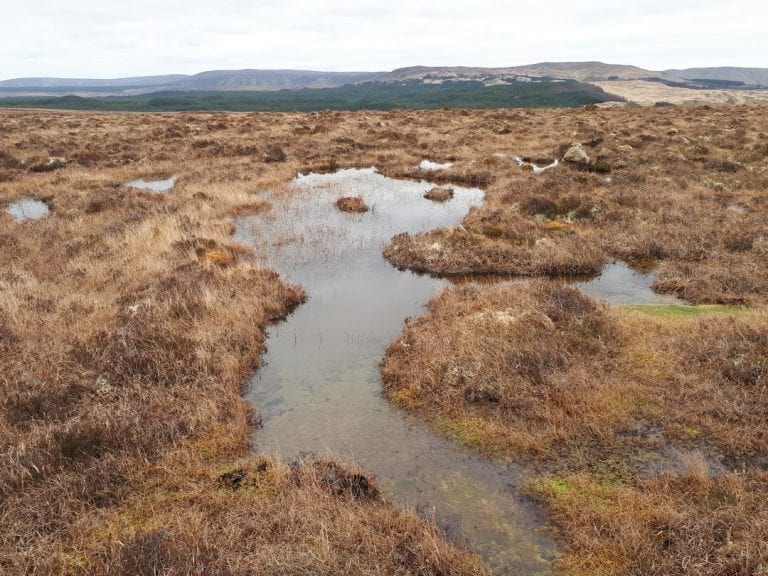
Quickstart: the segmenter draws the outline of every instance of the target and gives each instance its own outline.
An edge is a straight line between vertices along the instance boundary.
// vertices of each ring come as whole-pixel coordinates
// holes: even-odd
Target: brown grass
[[[443,542],[436,528],[371,496],[375,483],[362,472],[324,463],[299,465],[295,470],[264,457],[248,459],[249,411],[239,391],[258,361],[267,323],[287,313],[304,295],[257,265],[232,241],[230,216],[269,209],[262,192],[280,189],[298,173],[375,165],[383,174],[487,187],[487,204],[473,211],[458,229],[395,239],[387,256],[401,265],[440,271],[502,271],[512,274],[558,274],[596,270],[608,256],[661,262],[657,287],[698,302],[763,304],[768,293],[765,190],[768,186],[768,115],[759,107],[686,109],[327,112],[304,114],[110,114],[7,110],[0,113],[0,207],[31,194],[53,207],[47,218],[18,224],[2,209],[0,219],[0,572],[12,574],[275,573],[473,574],[484,571],[472,557]],[[588,473],[600,474],[617,445],[636,455],[652,444],[658,430],[682,446],[727,453],[734,461],[749,463],[765,445],[762,368],[744,370],[762,354],[764,317],[757,315],[710,327],[702,316],[675,324],[572,301],[560,321],[550,317],[553,295],[542,287],[517,297],[491,292],[500,306],[470,313],[501,312],[501,317],[470,320],[468,300],[456,300],[457,325],[444,321],[447,333],[479,324],[485,369],[498,376],[450,389],[457,408],[441,416],[439,401],[431,414],[444,431],[469,442],[506,454],[563,455],[573,464],[600,455]],[[535,159],[562,157],[562,146],[578,140],[609,175],[564,167],[533,175],[495,152]],[[431,378],[449,365],[425,365],[426,353],[397,360],[425,372],[389,389],[404,405],[429,411]],[[165,195],[126,189],[122,183],[159,174],[179,174],[175,189]],[[504,325],[508,307],[531,311],[524,324],[530,333],[520,349],[498,343],[516,324]],[[478,348],[469,334],[455,333],[455,345],[473,344],[458,355],[472,368]],[[449,171],[424,173],[417,168],[423,157],[454,162]],[[760,482],[744,477],[760,506]],[[748,544],[755,533],[735,531],[734,541]],[[639,420],[644,438],[624,440]],[[65,159],[52,170],[38,171],[53,157]],[[660,333],[645,344],[631,334]]]
[[[579,441],[594,430],[600,435],[629,416],[616,387],[590,378],[589,366],[594,366],[596,371],[608,370],[615,360],[612,344],[619,338],[608,309],[592,302],[571,287],[537,281],[529,285],[505,284],[484,287],[462,286],[443,293],[430,304],[431,315],[410,324],[401,338],[389,348],[382,370],[386,393],[391,396],[403,390],[443,427],[449,422],[482,421],[482,431],[491,449],[508,451],[518,455],[543,454],[564,443]]]
[[[764,312],[725,314],[713,312],[687,316],[653,315],[592,302],[575,289],[553,281],[453,287],[432,301],[429,315],[408,324],[401,338],[389,347],[382,371],[387,396],[404,407],[421,412],[443,433],[481,451],[508,458],[531,459],[554,475],[533,483],[533,494],[548,505],[567,542],[566,554],[557,565],[568,574],[757,574],[768,558],[768,486],[765,468],[768,463],[768,387],[768,323]],[[700,453],[697,478],[679,468],[690,467],[691,454]],[[710,469],[733,471],[710,479]],[[653,470],[669,470],[658,477]]]
[[[396,266],[423,272],[446,274],[490,273],[516,275],[564,275],[587,274],[599,271],[604,263],[604,257],[601,251],[592,247],[576,235],[570,235],[554,241],[546,237],[540,238],[528,245],[516,246],[503,239],[506,229],[491,225],[482,228],[479,232],[463,227],[447,230],[439,230],[417,235],[405,233],[395,236],[384,250],[384,256]],[[524,234],[524,229],[513,232]],[[550,230],[545,225],[541,230]]]
[[[668,442],[682,441],[681,446],[712,447],[733,458],[768,455],[768,429],[761,415],[768,412],[768,355],[768,323],[763,312],[725,314],[714,312],[688,316],[659,316],[597,304],[567,285],[537,281],[526,284],[508,283],[484,286],[468,285],[449,289],[431,302],[429,316],[410,322],[401,338],[390,346],[382,370],[388,396],[406,397],[428,415],[452,419],[482,417],[493,440],[514,455],[562,456],[564,450],[583,449],[586,438],[602,450],[626,442],[628,432],[638,436],[631,441],[643,441],[639,427],[659,429]]]
[[[445,187],[433,187],[428,191],[424,194],[424,198],[440,203],[445,202],[453,198],[454,194],[453,189]]]
[[[293,128],[308,121],[333,135],[329,116],[224,114],[127,115],[4,111],[0,127],[0,207],[33,193],[53,207],[49,217],[17,224],[4,210],[0,211],[0,454],[0,572],[6,574],[284,574],[289,573],[480,574],[486,571],[473,556],[448,544],[435,526],[382,500],[373,479],[340,463],[311,461],[290,467],[265,456],[248,458],[248,443],[254,424],[240,389],[259,361],[266,324],[285,315],[304,298],[301,288],[284,284],[274,272],[256,267],[246,250],[232,243],[230,215],[270,209],[261,196],[264,191],[281,187],[309,163],[317,142],[293,137]],[[173,192],[157,194],[126,188],[127,181],[159,174],[180,174]],[[35,169],[50,156],[64,157],[67,163],[49,171]],[[267,143],[253,147],[254,138]]]
[[[563,116],[517,112],[513,142],[494,144],[495,149],[528,157],[562,157],[571,140],[581,141],[594,163],[587,169],[562,165],[538,175],[520,170],[512,159],[488,155],[480,155],[470,167],[460,162],[439,176],[449,180],[469,169],[479,178],[490,176],[484,205],[468,214],[458,235],[444,231],[395,238],[384,253],[396,266],[441,273],[457,272],[500,273],[516,275],[567,274],[598,270],[609,256],[633,262],[660,262],[657,290],[673,293],[697,303],[762,303],[768,293],[767,207],[763,191],[768,188],[768,118],[763,107],[688,110],[587,110]]]
[[[558,569],[564,573],[615,576],[627,574],[659,575],[759,575],[764,573],[768,556],[768,507],[764,504],[768,490],[768,475],[764,472],[745,473],[733,472],[714,478],[696,463],[681,474],[663,474],[657,477],[640,479],[635,485],[612,483],[588,473],[575,473],[539,481],[533,488],[535,496],[547,503],[557,523],[567,527],[568,547],[566,554],[558,563]]]
[[[344,212],[355,213],[363,213],[368,211],[369,209],[362,198],[358,196],[352,197],[343,197],[338,199],[335,203],[338,209]]]

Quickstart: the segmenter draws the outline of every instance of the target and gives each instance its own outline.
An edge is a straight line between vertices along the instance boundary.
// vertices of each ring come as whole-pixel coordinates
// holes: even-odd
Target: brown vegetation
[[[739,457],[768,454],[768,428],[760,416],[768,411],[768,396],[764,388],[768,378],[768,323],[763,312],[707,313],[678,316],[653,315],[594,302],[574,288],[554,282],[535,281],[525,284],[506,282],[490,285],[462,285],[443,293],[430,304],[430,316],[410,322],[401,338],[390,346],[382,371],[389,397],[406,400],[432,417],[453,419],[482,418],[490,446],[516,456],[563,457],[562,450],[584,450],[585,442],[610,447],[627,440],[630,430],[654,428],[671,443],[681,440],[686,447],[715,448],[722,454]]]
[[[768,472],[745,473],[734,472],[715,477],[695,461],[682,473],[640,478],[634,486],[607,480],[588,473],[567,474],[560,478],[540,481],[534,487],[537,496],[547,502],[556,522],[567,527],[569,549],[557,566],[564,573],[608,576],[629,574],[658,575],[713,575],[734,574],[759,576],[765,572],[765,562],[768,557],[768,508],[765,503],[768,492]]]
[[[275,574],[298,573],[469,574],[485,572],[474,557],[449,545],[435,526],[382,501],[373,479],[344,465],[327,461],[299,463],[290,467],[267,456],[246,457],[254,422],[240,389],[260,358],[266,324],[283,316],[303,299],[302,288],[283,284],[275,273],[255,266],[245,249],[232,243],[230,215],[270,209],[260,193],[287,183],[303,166],[287,159],[299,156],[306,162],[311,143],[292,148],[294,126],[312,120],[312,116],[202,114],[126,115],[5,111],[0,126],[0,410],[0,571],[4,574]],[[52,206],[45,219],[16,223],[3,207],[32,193]],[[181,175],[173,191],[161,195],[126,187],[126,182],[159,174]],[[38,170],[53,155],[68,159],[54,170]],[[313,122],[332,131],[332,124],[317,117]],[[259,138],[271,143],[262,149],[252,144]]]
[[[335,203],[338,209],[344,212],[355,213],[363,213],[369,210],[362,197],[358,196],[352,197],[343,197],[338,199]]]
[[[382,370],[387,396],[405,407],[424,413],[438,429],[459,441],[497,456],[535,459],[537,466],[554,474],[533,484],[533,493],[549,505],[569,545],[560,567],[569,573],[628,574],[689,574],[754,573],[768,558],[768,472],[768,425],[763,417],[768,411],[768,322],[763,312],[727,314],[705,312],[688,316],[652,315],[593,302],[575,289],[555,282],[533,281],[527,284],[512,283],[460,286],[440,294],[430,305],[430,316],[410,322],[401,338],[390,346]],[[690,457],[676,454],[706,454],[698,465],[698,475],[691,480],[690,471],[681,473]],[[710,479],[710,466],[717,474],[730,467],[736,471]],[[666,470],[658,477],[651,471]]]
[[[482,574],[474,558],[444,542],[435,527],[380,500],[374,481],[361,472],[323,461],[287,466],[263,456],[248,459],[249,411],[239,391],[259,359],[266,324],[288,312],[304,295],[259,267],[231,239],[233,215],[270,209],[261,193],[280,189],[298,173],[374,165],[384,174],[487,187],[487,202],[455,229],[395,239],[387,255],[401,265],[446,272],[499,270],[512,274],[558,274],[597,270],[609,255],[636,262],[660,261],[657,287],[697,302],[762,304],[768,291],[765,191],[768,187],[768,115],[759,107],[684,109],[332,112],[301,114],[116,114],[16,111],[0,112],[0,207],[31,194],[52,206],[49,217],[18,223],[0,209],[0,521],[0,572],[12,574],[273,573]],[[649,542],[621,552],[625,567],[642,566],[649,547],[703,533],[690,558],[711,547],[713,529],[724,543],[704,569],[750,573],[764,527],[764,482],[751,464],[765,448],[764,317],[658,319],[586,302],[567,291],[536,285],[514,297],[500,288],[442,296],[457,318],[418,321],[406,333],[427,343],[435,326],[446,330],[462,363],[450,394],[455,410],[442,402],[437,385],[448,364],[429,365],[430,355],[445,348],[444,338],[416,356],[392,350],[388,378],[404,375],[388,392],[402,404],[427,411],[448,434],[502,453],[534,455],[544,464],[562,456],[571,469],[538,490],[564,528],[569,548],[563,566],[577,572],[587,566],[567,563],[594,554],[569,526],[598,526],[607,551],[634,541],[616,527],[622,515],[589,516],[590,498],[556,501],[546,490],[595,474],[597,489],[616,480],[616,470],[635,469],[660,441],[748,465],[742,476],[705,479],[689,501],[681,483],[632,475],[616,485],[645,506],[634,518],[650,519],[662,500],[670,505],[664,531],[647,522],[636,534]],[[529,158],[559,158],[572,141],[581,141],[594,164],[589,168],[556,167],[540,175],[527,172],[497,152]],[[158,174],[179,174],[174,190],[162,195],[128,189],[125,182]],[[417,168],[423,157],[454,163],[447,171],[425,173]],[[476,354],[488,378],[476,380],[461,370],[477,365]],[[67,160],[53,170],[41,170],[51,157]],[[737,521],[739,513],[755,518],[754,526]],[[728,505],[701,510],[721,496]],[[730,549],[743,563],[728,565]],[[672,534],[656,541],[645,534]]]
[[[570,115],[535,113],[527,119],[528,130],[513,130],[517,150],[528,151],[525,157],[562,156],[573,139],[581,142],[593,162],[586,168],[562,165],[538,174],[522,171],[511,158],[483,155],[470,167],[459,163],[438,176],[443,179],[476,177],[489,180],[485,205],[472,211],[458,230],[396,237],[384,254],[396,266],[440,273],[500,273],[517,275],[572,274],[598,270],[609,256],[635,263],[660,262],[657,288],[697,303],[761,303],[768,292],[768,207],[763,198],[768,185],[768,116],[762,108],[721,109],[673,110],[668,109],[586,110]],[[573,135],[566,142],[557,139],[562,132]],[[495,149],[509,151],[509,144],[498,143]]]
[[[440,203],[445,202],[453,198],[454,194],[453,189],[445,187],[433,187],[428,191],[424,194],[424,198]]]

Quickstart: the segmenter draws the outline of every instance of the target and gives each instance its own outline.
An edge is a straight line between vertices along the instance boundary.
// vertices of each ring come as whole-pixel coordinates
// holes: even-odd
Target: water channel
[[[422,197],[434,184],[390,179],[371,169],[341,171],[331,175],[299,175],[286,193],[273,195],[270,212],[239,220],[235,239],[254,248],[261,263],[280,272],[287,281],[303,285],[310,298],[287,319],[270,329],[263,364],[250,382],[247,395],[262,417],[263,427],[255,434],[254,451],[274,452],[287,461],[305,454],[336,457],[354,463],[376,477],[386,496],[406,507],[435,518],[450,536],[477,551],[498,572],[508,574],[548,574],[555,548],[544,521],[535,508],[516,491],[527,478],[522,467],[489,460],[434,434],[427,426],[382,399],[379,364],[389,343],[400,336],[404,319],[424,313],[424,305],[450,281],[394,269],[381,255],[384,244],[399,232],[415,233],[458,224],[471,208],[483,202],[483,191],[453,186],[454,198],[439,204]],[[649,288],[653,274],[641,274],[615,262],[597,279],[578,283],[588,294],[621,303],[659,301]],[[371,209],[363,214],[342,213],[333,206],[338,197],[359,194]]]

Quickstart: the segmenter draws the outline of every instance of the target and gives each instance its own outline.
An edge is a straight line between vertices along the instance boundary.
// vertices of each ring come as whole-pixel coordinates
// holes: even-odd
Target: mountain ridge
[[[735,67],[730,66],[728,67],[712,67],[692,68],[679,70],[673,69],[664,71],[671,75],[687,80],[699,80],[703,79],[742,83],[746,85],[761,86],[768,86],[768,68],[757,68]]]
[[[61,78],[49,77],[0,80],[0,95],[51,95],[122,96],[171,91],[265,91],[296,90],[312,88],[332,88],[369,82],[390,82],[419,81],[425,84],[461,81],[479,82],[487,86],[518,82],[532,82],[546,80],[572,80],[583,82],[638,80],[650,80],[696,88],[700,82],[723,82],[745,87],[768,86],[768,69],[730,67],[677,69],[654,71],[631,65],[613,64],[596,61],[579,62],[545,62],[509,67],[433,66],[410,66],[386,72],[350,72],[278,69],[211,70],[192,75],[176,74],[105,79]]]
[[[448,66],[437,67],[415,66],[395,69],[383,78],[402,79],[413,79],[420,74],[440,74],[462,76],[503,75],[536,78],[570,79],[580,81],[616,79],[640,79],[650,77],[673,80],[664,73],[645,69],[630,65],[611,64],[595,61],[583,62],[543,62],[518,66],[488,68],[484,67]]]

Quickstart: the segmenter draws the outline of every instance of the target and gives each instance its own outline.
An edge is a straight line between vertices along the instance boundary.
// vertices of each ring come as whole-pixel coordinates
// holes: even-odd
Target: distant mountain
[[[398,69],[379,78],[379,81],[399,81],[420,79],[433,82],[441,80],[477,80],[487,82],[505,79],[522,81],[539,78],[568,79],[584,82],[607,80],[623,80],[649,78],[671,79],[664,73],[647,70],[633,66],[608,64],[597,62],[545,62],[536,64],[512,67],[494,68],[466,67],[429,67],[419,66]]]
[[[652,77],[666,79],[664,73],[653,71],[630,65],[608,64],[595,61],[587,62],[547,62],[516,67],[520,74],[546,76],[557,78],[564,78],[576,80],[583,82],[591,82],[601,80],[631,80]]]
[[[693,81],[700,80],[710,80],[739,83],[754,86],[768,86],[768,68],[718,67],[720,68],[693,68],[678,70],[673,69],[664,71],[667,74],[679,78]]]
[[[257,91],[293,90],[307,88],[328,88],[374,80],[384,74],[379,72],[328,72],[293,70],[262,70],[247,69],[232,71],[224,70],[203,72],[183,79],[168,87],[169,90],[220,91],[242,90]]]
[[[104,88],[117,87],[121,88],[143,86],[141,87],[162,86],[181,81],[189,76],[183,75],[161,75],[159,76],[131,77],[114,79],[82,79],[60,78],[20,78],[0,81],[0,88]]]
[[[682,70],[653,71],[633,66],[593,62],[545,62],[521,66],[496,68],[468,67],[431,67],[419,66],[397,69],[390,72],[338,72],[295,70],[260,70],[256,69],[208,71],[193,75],[166,75],[109,79],[23,78],[0,81],[0,97],[73,95],[87,97],[112,96],[135,96],[159,92],[248,91],[260,92],[341,87],[373,81],[384,83],[419,82],[429,86],[453,82],[475,82],[486,86],[509,85],[525,82],[533,82],[573,80],[584,83],[649,80],[678,88],[746,88],[768,86],[768,68],[695,68]]]
[[[247,69],[230,71],[226,70],[208,71],[193,75],[172,75],[124,78],[103,80],[89,79],[41,78],[24,78],[0,81],[0,95],[68,95],[91,96],[120,96],[137,95],[162,91],[265,91],[292,90],[308,88],[331,88],[373,80],[384,74],[377,72],[334,72],[291,70],[263,70]]]

